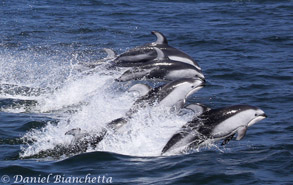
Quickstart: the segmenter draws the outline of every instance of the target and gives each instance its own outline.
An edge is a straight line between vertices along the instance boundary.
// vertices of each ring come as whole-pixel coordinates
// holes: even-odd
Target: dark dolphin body
[[[173,152],[175,153],[182,152],[198,148],[201,144],[208,140],[212,140],[216,141],[219,140],[224,139],[222,145],[227,144],[233,137],[237,132],[237,136],[236,140],[242,139],[245,135],[247,128],[266,117],[265,113],[260,109],[256,107],[247,105],[236,105],[234,106],[209,110],[196,117],[191,121],[186,124],[175,134],[171,138],[164,147],[162,151],[162,155],[168,152]]]
[[[122,67],[134,67],[146,65],[149,62],[153,60],[157,57],[157,54],[154,48],[155,47],[161,49],[167,57],[168,57],[172,60],[180,62],[187,63],[194,66],[195,67],[199,70],[202,70],[201,69],[198,64],[195,60],[185,53],[175,48],[168,45],[168,42],[165,36],[161,33],[156,31],[152,31],[152,34],[156,36],[158,38],[155,42],[143,45],[143,46],[136,47],[118,56],[114,61],[114,62],[113,66]]]
[[[29,156],[25,157],[22,157],[23,159],[28,158],[40,158],[51,157],[57,159],[58,159],[63,156],[67,156],[65,157],[71,156],[85,152],[90,148],[94,149],[96,146],[103,138],[106,133],[104,131],[97,134],[82,133],[81,129],[77,128],[79,129],[73,129],[65,133],[65,135],[73,135],[74,137],[74,141],[73,141],[68,145],[58,145],[51,149],[49,149],[43,150],[34,155]]]
[[[201,70],[198,69],[194,66],[187,63],[180,62],[172,60],[169,59],[164,53],[161,49],[154,47],[154,49],[157,53],[157,57],[153,60],[145,63],[145,65],[138,67],[134,67],[128,70],[117,79],[117,81],[127,81],[134,80],[147,79],[151,79],[170,80],[168,81],[177,80],[183,78],[191,78],[198,77],[202,79],[204,79],[204,75],[203,75]]]

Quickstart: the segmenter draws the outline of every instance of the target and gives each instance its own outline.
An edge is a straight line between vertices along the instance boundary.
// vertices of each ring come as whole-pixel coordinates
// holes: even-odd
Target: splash
[[[53,151],[58,146],[66,147],[73,143],[75,138],[71,135],[64,134],[72,129],[79,128],[85,133],[92,135],[100,132],[105,128],[107,123],[119,117],[123,117],[137,98],[137,94],[126,91],[132,84],[132,82],[124,83],[115,82],[115,79],[121,75],[124,71],[110,70],[106,68],[107,62],[95,68],[80,68],[79,63],[91,62],[92,58],[85,58],[81,57],[75,53],[60,54],[54,55],[26,52],[0,54],[1,73],[0,90],[0,95],[2,100],[10,100],[14,103],[8,103],[9,106],[1,106],[1,111],[12,112],[26,112],[38,114],[45,114],[57,119],[57,122],[48,122],[47,125],[40,129],[33,129],[27,132],[22,138],[26,144],[21,149],[20,157],[24,157],[36,156],[43,151]],[[86,152],[95,151],[105,151],[134,156],[159,156],[163,147],[171,136],[188,121],[192,119],[193,114],[189,113],[181,115],[176,114],[162,107],[145,107],[134,114],[127,124],[114,133],[110,131],[102,141],[95,147],[88,146]]]

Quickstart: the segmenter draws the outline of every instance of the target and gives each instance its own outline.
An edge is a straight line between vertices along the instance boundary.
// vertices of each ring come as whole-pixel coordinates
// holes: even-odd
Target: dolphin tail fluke
[[[157,31],[152,31],[151,33],[157,37],[157,40],[153,43],[156,44],[168,44],[168,42],[165,36],[161,33]]]

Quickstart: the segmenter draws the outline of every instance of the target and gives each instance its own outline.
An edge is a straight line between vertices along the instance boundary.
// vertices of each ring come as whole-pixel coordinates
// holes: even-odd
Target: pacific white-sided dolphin
[[[147,104],[152,105],[156,102],[158,106],[170,107],[171,108],[172,106],[180,104],[182,108],[188,97],[199,90],[204,86],[205,82],[203,79],[199,78],[182,78],[168,83],[164,85],[151,89],[150,88],[146,85],[144,85],[146,89],[150,89],[146,94],[138,99],[134,104],[132,109],[137,109],[138,107],[136,106],[142,106],[147,103]],[[131,89],[133,92],[138,89],[133,87],[138,86],[139,85],[135,84]],[[139,90],[143,84],[139,84],[140,87]]]
[[[43,150],[39,152],[36,154],[30,156],[24,157],[22,158],[42,158],[46,157],[59,158],[62,156],[71,156],[82,153],[86,152],[89,149],[95,149],[96,145],[103,139],[104,135],[101,135],[101,133],[90,133],[83,131],[79,128],[75,128],[65,133],[65,135],[73,135],[74,137],[73,141],[68,145],[64,145],[60,144],[56,145],[54,148]]]
[[[184,79],[179,79],[158,87],[154,88],[150,88],[149,86],[143,84],[139,84],[134,85],[131,89],[133,91],[137,91],[141,94],[146,94],[140,97],[139,99],[135,101],[130,110],[126,112],[126,116],[121,118],[116,119],[109,123],[108,124],[108,128],[116,130],[128,122],[128,120],[132,118],[133,114],[139,110],[147,105],[154,106],[160,106],[169,108],[178,110],[183,107],[188,97],[196,92],[201,89],[204,85],[205,81],[199,78],[182,78]],[[148,88],[150,91],[146,92]]]
[[[191,121],[186,124],[175,134],[171,138],[164,147],[161,153],[162,155],[170,152],[175,153],[182,152],[197,148],[206,141],[216,141],[224,139],[222,145],[227,144],[233,137],[237,133],[236,140],[241,140],[245,135],[248,127],[252,126],[253,124],[266,118],[266,114],[260,109],[256,107],[248,105],[235,105],[229,107],[214,109],[209,110],[196,117]]]
[[[162,50],[156,47],[153,47],[157,54],[157,57],[153,60],[151,62],[147,62],[146,65],[145,65],[138,67],[134,67],[128,70],[117,79],[117,81],[125,81],[134,80],[147,79],[151,79],[170,80],[168,81],[177,80],[183,78],[189,78],[198,77],[204,79],[204,74],[203,76],[202,71],[197,68],[193,65],[192,65],[185,63],[172,60],[171,60],[166,56]]]
[[[97,145],[101,141],[108,132],[108,130],[116,131],[128,122],[136,112],[140,109],[147,105],[154,106],[162,106],[172,108],[170,107],[176,106],[178,109],[182,107],[189,96],[196,92],[204,86],[204,81],[199,78],[190,79],[184,78],[185,79],[180,79],[155,88],[150,88],[149,86],[142,84],[137,84],[130,88],[130,91],[135,91],[139,92],[142,96],[136,101],[130,109],[125,115],[125,116],[114,120],[107,124],[105,129],[101,132],[98,133],[93,136],[89,137],[86,133],[82,132],[80,128],[76,128],[68,131],[65,135],[71,135],[75,137],[74,142],[70,146],[76,152],[83,152],[85,149],[85,147],[75,146],[81,144],[80,140],[90,146]],[[85,139],[88,137],[91,139],[89,140]],[[79,148],[83,150],[80,151]]]
[[[113,66],[122,67],[128,67],[141,66],[145,65],[150,61],[154,60],[157,56],[156,52],[154,49],[154,47],[161,49],[167,57],[168,57],[172,60],[192,65],[198,69],[198,70],[202,70],[201,69],[196,61],[191,57],[185,53],[175,48],[168,45],[168,42],[165,36],[161,33],[157,31],[152,31],[151,33],[157,37],[157,40],[154,42],[146,44],[142,46],[136,47],[123,53],[117,57],[114,61]]]

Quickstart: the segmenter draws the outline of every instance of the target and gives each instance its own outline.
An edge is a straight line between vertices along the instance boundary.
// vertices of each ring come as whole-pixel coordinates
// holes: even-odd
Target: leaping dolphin
[[[149,62],[146,62],[145,65],[139,67],[135,67],[128,70],[121,75],[117,80],[118,81],[140,80],[141,79],[151,79],[170,80],[168,81],[177,80],[183,78],[189,78],[198,77],[202,79],[204,79],[204,74],[203,76],[202,71],[192,65],[185,63],[172,60],[167,56],[166,56],[162,50],[156,47],[153,47],[157,54],[157,57],[153,60]]]
[[[140,46],[134,48],[123,53],[116,58],[113,63],[113,66],[122,67],[128,67],[141,66],[145,65],[150,61],[154,60],[157,56],[156,52],[154,48],[155,47],[161,49],[167,57],[168,57],[172,60],[179,62],[186,63],[192,65],[198,69],[198,70],[202,70],[201,69],[196,61],[191,57],[185,53],[169,45],[167,40],[165,36],[161,33],[157,31],[152,31],[151,33],[156,36],[157,40],[154,42]]]
[[[164,147],[161,153],[162,155],[170,152],[175,153],[182,152],[197,148],[207,140],[216,141],[224,139],[222,145],[227,144],[233,137],[237,133],[236,140],[241,140],[245,135],[248,128],[257,122],[261,121],[267,117],[265,113],[260,109],[256,107],[248,105],[235,105],[228,107],[208,110],[203,113],[186,124],[175,134],[171,138]]]
[[[96,146],[104,137],[108,132],[108,130],[116,131],[127,123],[137,111],[147,105],[154,106],[162,106],[171,108],[175,105],[177,110],[182,107],[189,96],[201,89],[204,85],[204,81],[199,78],[190,79],[184,78],[186,79],[180,79],[152,89],[148,86],[144,84],[137,84],[130,88],[130,91],[138,91],[142,95],[133,105],[130,109],[125,115],[125,116],[114,120],[107,124],[106,128],[97,134],[93,135],[90,138],[87,133],[83,133],[80,128],[76,128],[68,131],[65,135],[71,135],[75,138],[73,142],[68,149],[72,148],[73,152],[79,153],[84,152],[87,147],[88,146]],[[81,144],[86,143],[86,147],[76,146]],[[89,139],[90,140],[85,139],[89,137]]]

